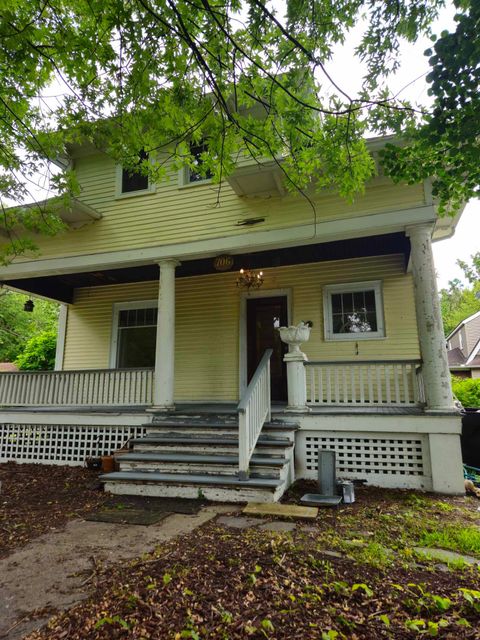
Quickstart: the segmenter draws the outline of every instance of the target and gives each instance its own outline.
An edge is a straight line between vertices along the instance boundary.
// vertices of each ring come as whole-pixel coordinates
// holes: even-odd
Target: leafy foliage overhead
[[[38,170],[48,171],[46,159],[63,157],[66,144],[91,142],[127,166],[137,167],[140,150],[159,151],[154,167],[145,159],[141,168],[161,179],[167,161],[195,166],[189,143],[206,143],[201,165],[220,186],[222,178],[232,170],[240,148],[256,160],[285,157],[280,164],[288,187],[304,193],[314,174],[319,188],[332,187],[348,199],[361,190],[376,168],[363,140],[366,130],[382,134],[406,131],[412,141],[401,153],[389,152],[385,167],[397,178],[415,180],[433,174],[436,191],[445,207],[450,200],[457,208],[462,197],[476,192],[478,174],[471,171],[474,150],[462,147],[465,134],[478,133],[478,117],[466,132],[467,114],[473,115],[479,100],[470,87],[478,78],[474,60],[479,50],[470,35],[476,26],[478,2],[458,1],[459,27],[453,47],[446,33],[436,42],[429,81],[436,100],[432,114],[398,99],[388,88],[388,79],[398,68],[401,41],[413,42],[428,32],[444,0],[287,0],[283,3],[253,0],[0,0],[0,195],[17,202],[27,199]],[[45,205],[8,211],[3,203],[3,226],[11,237],[2,259],[34,248],[18,226],[53,234],[59,229],[58,219]],[[348,41],[354,28],[362,34],[355,55],[364,62],[366,73],[360,92],[353,93],[328,72],[334,50]],[[52,187],[59,192],[75,193],[74,175],[67,170],[52,176]],[[459,151],[448,156],[447,169],[441,164],[448,144]],[[420,158],[418,171],[412,172],[410,164]]]
[[[438,198],[443,212],[450,206],[454,211],[465,201],[480,194],[480,99],[479,95],[480,69],[480,1],[455,0],[457,29],[451,33],[444,31],[431,48],[426,51],[431,67],[427,80],[430,86],[429,93],[435,98],[432,111],[426,115],[422,127],[411,121],[405,131],[409,144],[403,148],[390,148],[386,156],[386,165],[390,173],[398,178],[414,182],[433,176],[433,195]]]

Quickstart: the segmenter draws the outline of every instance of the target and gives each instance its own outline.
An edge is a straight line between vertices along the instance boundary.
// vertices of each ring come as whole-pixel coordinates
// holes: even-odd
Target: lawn
[[[334,510],[323,510],[315,522],[297,521],[294,531],[281,533],[260,528],[269,518],[245,528],[233,528],[218,517],[188,535],[166,542],[133,561],[100,568],[91,583],[90,598],[66,612],[52,618],[46,627],[28,636],[29,640],[59,640],[127,638],[156,640],[199,639],[231,640],[248,639],[329,639],[374,640],[378,638],[433,637],[455,639],[480,638],[480,570],[477,566],[458,561],[448,564],[416,552],[414,546],[445,548],[480,559],[480,501],[474,498],[433,496],[415,492],[362,488],[357,491],[357,503]],[[289,493],[291,502],[310,486],[302,485]]]

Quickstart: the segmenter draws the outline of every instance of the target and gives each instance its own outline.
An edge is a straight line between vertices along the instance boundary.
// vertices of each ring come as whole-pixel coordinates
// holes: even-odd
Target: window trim
[[[198,185],[203,185],[212,183],[212,177],[208,177],[198,180],[194,181],[190,181],[190,172],[191,170],[189,166],[185,165],[179,169],[178,176],[178,187],[184,189],[182,188],[194,187]],[[196,146],[195,144],[191,146]]]
[[[156,184],[152,181],[150,176],[148,176],[148,188],[135,191],[125,192],[122,191],[123,174],[124,169],[122,164],[116,164],[115,187],[115,199],[122,199],[126,198],[133,197],[155,193],[156,191]],[[149,159],[150,164],[154,164],[154,158],[153,154],[149,154]]]
[[[118,369],[118,344],[119,316],[121,311],[131,309],[156,308],[158,309],[158,299],[153,299],[147,300],[121,302],[113,303],[112,314],[112,324],[110,345],[109,368],[114,369]]]
[[[323,287],[324,325],[324,337],[325,341],[349,341],[386,339],[383,299],[383,283],[379,280],[375,281],[367,281],[327,285]],[[377,322],[377,331],[339,334],[333,333],[333,325],[332,294],[362,291],[367,290],[374,290]]]

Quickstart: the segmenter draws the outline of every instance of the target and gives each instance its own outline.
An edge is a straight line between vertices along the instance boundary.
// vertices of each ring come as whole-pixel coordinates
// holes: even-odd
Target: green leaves
[[[49,178],[45,160],[65,157],[65,149],[72,144],[92,144],[123,164],[143,150],[156,153],[157,162],[145,167],[156,180],[164,179],[167,160],[177,167],[194,164],[189,144],[205,141],[204,165],[217,185],[233,170],[239,155],[258,163],[267,158],[280,162],[288,190],[303,193],[309,188],[332,189],[351,202],[376,171],[363,139],[366,131],[406,133],[410,141],[408,147],[391,147],[384,159],[387,173],[395,179],[416,182],[432,174],[442,210],[457,210],[462,200],[478,193],[480,165],[478,147],[478,40],[475,36],[479,9],[465,1],[458,3],[457,32],[442,34],[428,53],[433,68],[428,78],[435,101],[433,114],[416,113],[411,105],[394,98],[383,82],[396,70],[401,41],[413,42],[429,30],[443,0],[316,0],[307,3],[296,0],[285,2],[284,13],[263,0],[192,1],[152,0],[52,0],[45,4],[19,0],[4,3],[0,28],[0,195],[21,203],[37,197],[30,183]],[[359,95],[350,95],[350,88],[330,75],[326,66],[336,47],[344,43],[363,15],[366,26],[355,54],[366,63],[367,71]],[[8,230],[18,225],[20,234],[11,237],[3,251],[3,260],[35,249],[32,223],[16,209],[4,225]],[[74,194],[78,188],[71,176],[61,174],[50,183],[56,193]],[[57,232],[61,227],[53,213],[46,226],[35,223],[35,232]]]

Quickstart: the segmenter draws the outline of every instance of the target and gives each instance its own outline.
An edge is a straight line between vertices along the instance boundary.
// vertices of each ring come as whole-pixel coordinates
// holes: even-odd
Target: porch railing
[[[16,372],[0,373],[0,406],[102,406],[115,405],[124,406],[147,405],[152,403],[154,369],[107,369],[100,370],[56,371],[34,372]]]
[[[401,360],[393,361],[379,361],[345,361],[341,362],[311,361],[305,363],[307,376],[307,404],[311,406],[337,406],[341,405],[356,406],[413,406],[423,404],[425,400],[421,374],[420,361]]]
[[[271,419],[270,361],[273,350],[267,348],[251,380],[237,408],[239,415],[239,479],[244,480],[248,479],[250,460],[265,421]]]

